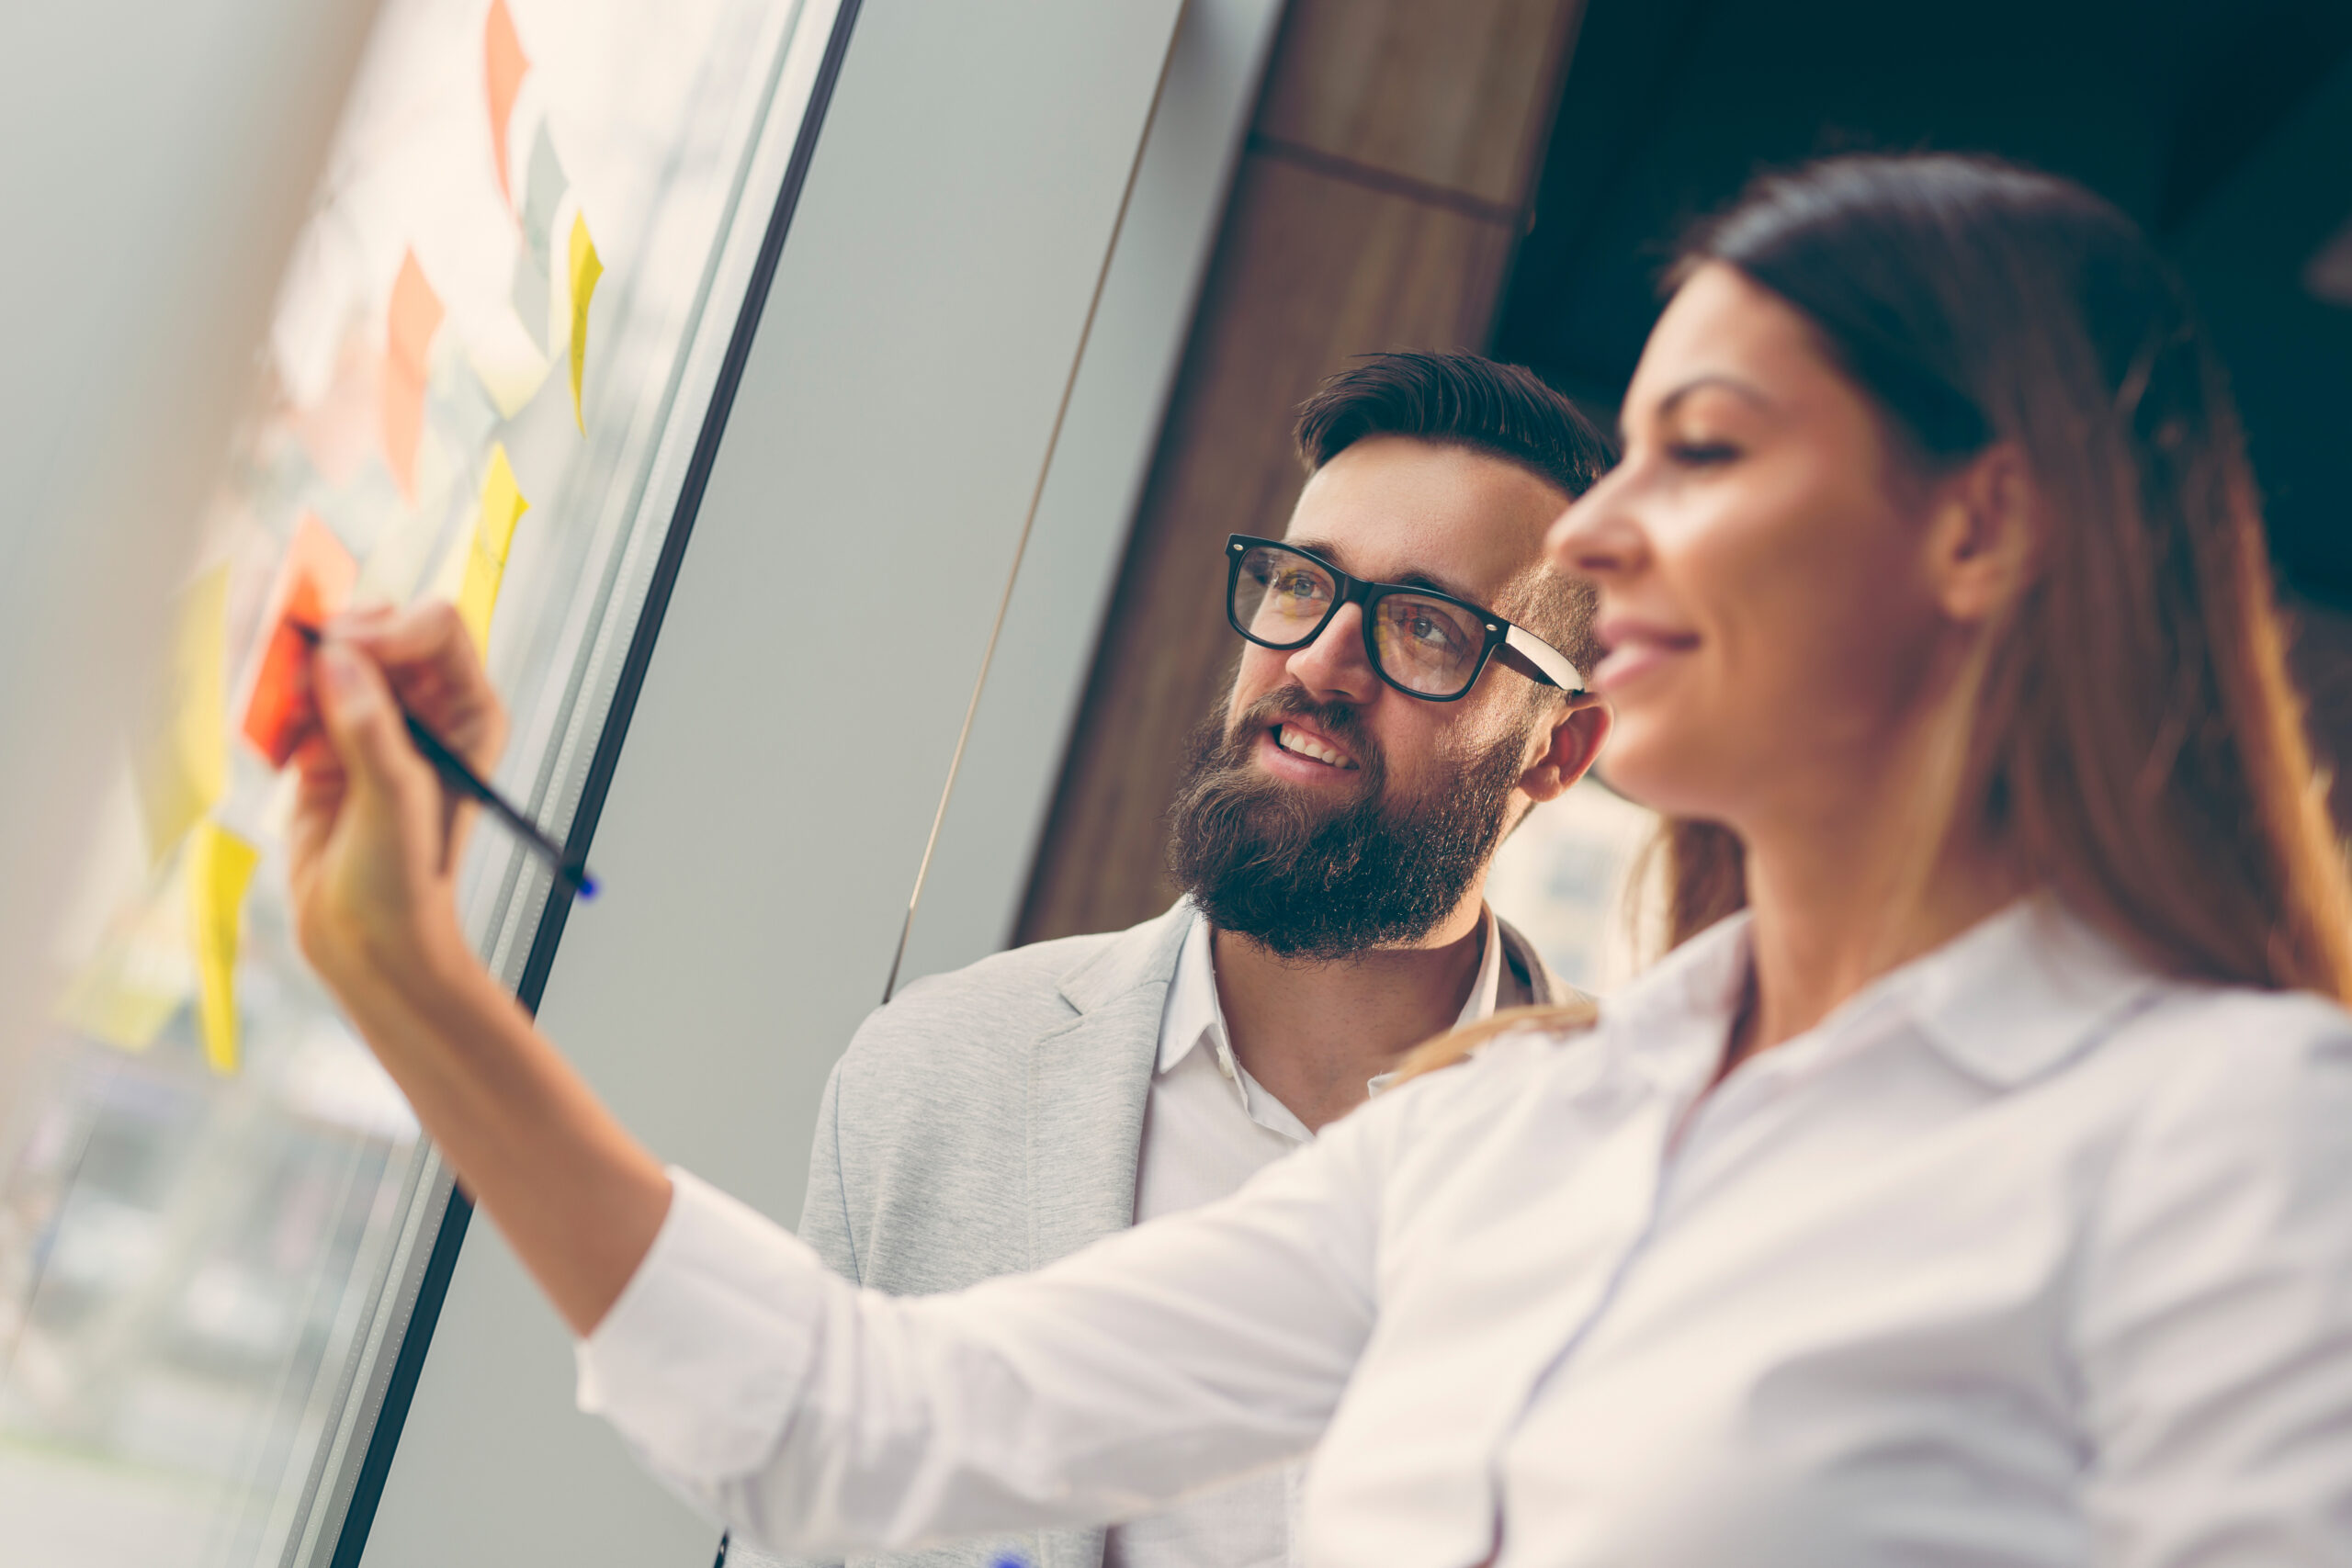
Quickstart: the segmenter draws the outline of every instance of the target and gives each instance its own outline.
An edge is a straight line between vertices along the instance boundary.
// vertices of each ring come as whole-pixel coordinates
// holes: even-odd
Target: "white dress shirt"
[[[1229,1196],[1263,1167],[1312,1141],[1313,1134],[1291,1111],[1253,1079],[1232,1050],[1215,974],[1213,927],[1195,913],[1171,976],[1159,1032],[1158,1060],[1146,1107],[1140,1149],[1135,1216],[1137,1224]],[[1283,1568],[1293,1561],[1289,1523],[1305,1467],[1295,1461],[1110,1529],[1105,1543],[1104,1568]],[[1496,1011],[1505,973],[1498,923],[1490,908],[1484,913],[1481,960],[1457,1024],[1479,1022]],[[1510,1006],[1525,1000],[1514,976]]]
[[[1225,1200],[1111,1236],[1040,1271],[932,1298],[889,1299],[842,1283],[791,1235],[683,1174],[652,1250],[580,1353],[582,1405],[606,1415],[650,1465],[753,1539],[808,1550],[857,1550],[1038,1525],[1131,1517],[1224,1478],[1314,1450],[1300,1528],[1308,1563],[1405,1568],[2037,1565],[2340,1564],[2352,1560],[2352,1019],[2320,998],[2172,982],[2045,902],[2025,902],[1872,984],[1809,1033],[1743,1063],[1709,1093],[1748,964],[1745,919],[1727,920],[1629,987],[1586,1035],[1507,1037],[1471,1062],[1382,1096]]]

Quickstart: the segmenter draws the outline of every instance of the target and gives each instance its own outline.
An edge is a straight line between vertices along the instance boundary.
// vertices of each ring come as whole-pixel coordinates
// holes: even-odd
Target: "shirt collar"
[[[1229,1049],[1229,1037],[1216,985],[1211,926],[1204,916],[1194,909],[1170,978],[1161,1022],[1157,1072],[1167,1073],[1204,1043],[1222,1053]],[[1490,907],[1482,907],[1482,955],[1478,971],[1455,1027],[1483,1021],[1496,1011],[1503,958],[1498,921]]]
[[[1889,979],[1908,978],[1901,1001],[1932,1042],[1961,1068],[1998,1088],[2014,1088],[2056,1066],[2109,1032],[2121,1019],[2143,1008],[2165,984],[2165,978],[2113,940],[2045,895],[2021,899]]]
[[[1161,1024],[1157,1070],[1164,1074],[1174,1067],[1213,1032],[1221,1040],[1226,1032],[1214,977],[1211,929],[1205,918],[1194,910],[1170,980]]]
[[[2021,898],[1932,952],[1892,970],[1841,1004],[1812,1033],[1837,1035],[1870,1018],[1897,1012],[1961,1070],[1998,1089],[2015,1088],[2075,1055],[2150,1000],[2165,983],[2160,975],[2046,895]],[[1713,1071],[1751,969],[1750,913],[1743,910],[1683,944],[1603,1008],[1603,1019],[1619,1047],[1635,1053],[1660,1077],[1679,1079]]]

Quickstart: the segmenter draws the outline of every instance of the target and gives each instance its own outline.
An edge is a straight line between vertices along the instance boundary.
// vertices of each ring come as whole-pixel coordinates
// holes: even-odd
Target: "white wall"
[[[572,914],[540,1016],[629,1123],[662,1151],[786,1221],[797,1219],[816,1099],[828,1067],[879,995],[944,773],[1176,16],[1179,0],[866,0],[594,843],[606,897]],[[920,949],[933,964],[978,955],[1006,931],[1091,644],[1277,6],[1193,0],[1128,238],[1034,547],[1003,666],[976,739],[969,794],[953,819]],[[571,1361],[562,1330],[485,1223],[469,1235],[368,1543],[369,1568],[618,1564],[703,1568],[714,1532],[637,1473],[609,1433],[571,1411]]]
[[[962,966],[1009,943],[1136,506],[1283,6],[1281,0],[1191,0],[1176,37],[1165,90],[1063,434],[910,939],[899,982]]]

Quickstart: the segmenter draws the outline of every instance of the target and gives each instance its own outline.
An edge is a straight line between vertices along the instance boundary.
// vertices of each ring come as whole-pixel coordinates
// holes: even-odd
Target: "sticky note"
[[[190,943],[196,964],[198,1021],[207,1058],[216,1072],[235,1072],[239,1060],[239,1033],[234,979],[243,901],[260,852],[252,844],[207,820],[190,840],[187,872]]]
[[[581,407],[590,302],[603,269],[582,214],[576,214],[570,240],[571,323],[570,344],[571,389],[574,400],[576,422],[584,435],[584,416]]]
[[[516,525],[529,505],[521,493],[503,444],[493,444],[482,486],[479,513],[457,602],[461,619],[479,649],[486,650],[491,619]]]
[[[357,575],[357,563],[337,537],[314,514],[301,516],[260,619],[264,640],[240,729],[273,767],[283,769],[313,721],[309,680],[311,645],[287,623],[291,620],[315,626],[347,607]]]
[[[132,904],[111,926],[90,961],[71,983],[54,1010],[55,1021],[81,1035],[129,1051],[145,1050],[187,1000],[195,984],[186,929],[185,857],[178,874]]]
[[[404,498],[413,503],[416,498],[416,459],[422,434],[429,348],[445,311],[411,250],[405,254],[393,285],[388,315],[386,351],[380,376],[381,423],[385,458]]]
[[[185,992],[170,992],[142,986],[123,969],[123,953],[110,950],[88,971],[77,977],[55,1010],[55,1021],[80,1034],[126,1051],[138,1052],[147,1049],[187,999]]]
[[[542,120],[535,135],[527,173],[522,227],[528,252],[542,275],[551,275],[554,222],[557,208],[568,188],[568,176],[555,151],[546,123]]]
[[[226,663],[228,568],[224,562],[200,575],[180,596],[172,631],[161,703],[151,734],[134,762],[133,775],[151,861],[160,863],[225,791],[228,779]]]
[[[491,139],[501,195],[512,205],[507,143],[512,113],[521,83],[529,66],[504,0],[492,0],[485,24],[486,92]]]
[[[522,217],[523,246],[515,258],[509,300],[535,346],[543,354],[551,352],[552,240],[556,211],[568,188],[568,177],[553,148],[545,121],[541,122],[535,136],[527,175]]]
[[[325,394],[316,404],[291,412],[288,417],[292,432],[317,473],[334,490],[349,487],[367,456],[379,443],[380,369],[381,351],[372,333],[355,325],[340,346]]]

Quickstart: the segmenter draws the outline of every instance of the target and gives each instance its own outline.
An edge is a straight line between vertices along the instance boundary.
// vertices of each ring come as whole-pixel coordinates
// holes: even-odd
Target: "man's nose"
[[[1320,700],[1341,700],[1361,704],[1375,697],[1380,681],[1365,654],[1363,609],[1360,604],[1344,604],[1313,641],[1289,655],[1284,667],[1307,693]]]

